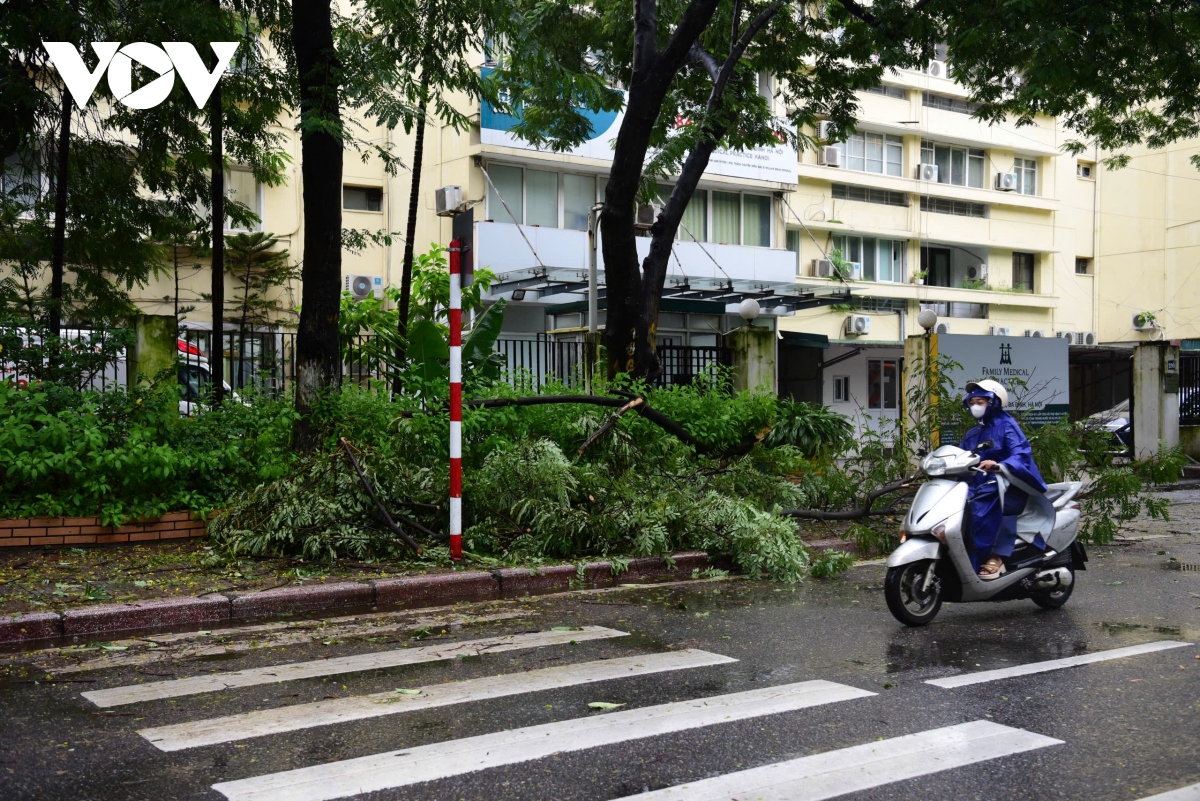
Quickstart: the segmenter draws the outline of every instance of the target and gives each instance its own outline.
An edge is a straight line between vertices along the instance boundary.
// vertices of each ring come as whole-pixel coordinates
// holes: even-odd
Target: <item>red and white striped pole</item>
[[[461,343],[461,243],[458,238],[450,242],[449,255],[449,271],[450,293],[449,299],[450,403],[450,444],[450,517],[449,538],[451,559],[457,561],[462,559],[462,477],[461,454],[462,398],[461,384],[462,378]]]

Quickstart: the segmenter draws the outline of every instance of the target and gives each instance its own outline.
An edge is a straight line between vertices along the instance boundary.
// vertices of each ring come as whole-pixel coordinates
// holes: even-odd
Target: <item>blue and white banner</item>
[[[778,146],[742,151],[718,149],[711,157],[705,174],[772,182],[796,186],[798,157],[796,150],[790,144],[782,143]],[[612,161],[613,146],[623,119],[623,111],[609,112],[584,112],[592,122],[592,137],[581,145],[563,152],[569,155]],[[509,132],[518,121],[516,117],[499,111],[485,101],[480,111],[481,144],[536,151],[540,149]],[[784,121],[780,121],[781,127],[791,127]]]

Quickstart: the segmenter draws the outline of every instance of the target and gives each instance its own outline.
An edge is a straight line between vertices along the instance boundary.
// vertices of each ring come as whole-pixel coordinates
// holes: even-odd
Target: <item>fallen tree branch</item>
[[[595,442],[616,424],[620,417],[632,409],[639,407],[645,403],[645,397],[637,397],[618,409],[601,427],[578,448],[578,454],[581,455]]]
[[[640,415],[701,453],[723,459],[746,454],[762,439],[763,433],[750,434],[737,444],[720,452],[698,440],[671,418],[644,402],[635,409]],[[512,398],[467,399],[463,401],[464,406],[475,408],[495,408],[518,407],[568,403],[594,405],[620,409],[630,404],[622,398],[591,395],[542,395]],[[414,412],[405,410],[399,416],[409,418],[414,417]]]
[[[794,509],[782,510],[779,514],[800,519],[829,520],[853,520],[889,514],[894,506],[884,510],[873,510],[872,506],[875,500],[887,494],[911,487],[917,476],[911,476],[886,485],[867,494],[861,506],[855,509],[832,511],[800,509]]]
[[[387,526],[407,545],[419,555],[423,552],[422,547],[418,544],[399,526],[393,520],[387,510],[379,500],[355,457],[346,438],[340,438],[340,444],[359,477],[368,495],[375,505]]]

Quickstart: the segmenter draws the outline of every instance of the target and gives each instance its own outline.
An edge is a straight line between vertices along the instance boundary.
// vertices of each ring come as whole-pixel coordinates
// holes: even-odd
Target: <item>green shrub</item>
[[[223,503],[235,490],[283,476],[294,461],[288,449],[293,413],[287,404],[251,397],[245,404],[228,403],[218,410],[190,419],[178,415],[178,391],[174,386],[100,393],[84,392],[48,383],[26,391],[0,382],[0,517],[99,515],[105,524],[119,524],[128,519],[183,509],[203,512]]]

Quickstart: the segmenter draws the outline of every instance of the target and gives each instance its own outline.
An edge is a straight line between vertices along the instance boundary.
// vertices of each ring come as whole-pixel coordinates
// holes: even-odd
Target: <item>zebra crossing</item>
[[[815,678],[786,684],[625,709],[475,735],[215,783],[210,787],[229,801],[323,801],[406,787],[569,754],[697,730],[712,730],[739,721],[757,721],[765,728],[780,717],[841,704],[869,704],[876,693],[846,684]],[[138,729],[137,734],[160,752],[171,753],[388,716],[448,707],[451,715],[471,716],[471,705],[489,699],[530,694],[541,699],[558,690],[603,682],[634,682],[656,674],[675,674],[737,663],[731,656],[691,648],[575,662],[570,664],[275,707]],[[623,797],[622,801],[769,799],[776,801],[819,801],[957,768],[1063,745],[1063,740],[983,719],[816,753]],[[564,626],[546,630],[279,665],[88,691],[80,695],[101,710],[199,696],[236,689],[450,660],[458,657],[620,639],[628,632],[597,626]],[[1191,643],[1164,641],[990,671],[976,671],[924,682],[945,690],[1183,647]],[[1200,784],[1153,797],[1171,801],[1200,800]],[[154,721],[152,705],[137,718]]]

